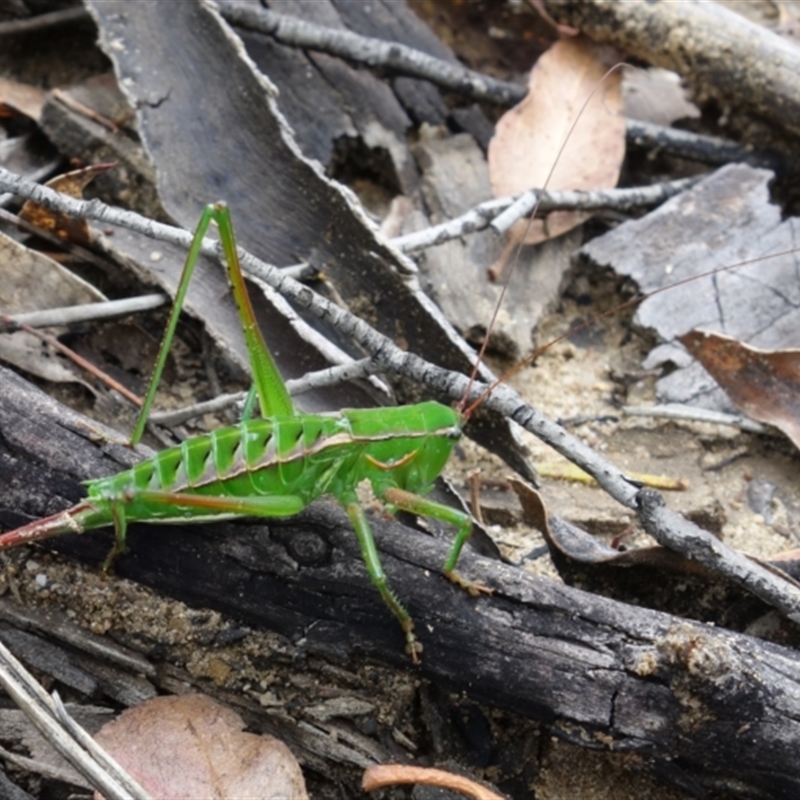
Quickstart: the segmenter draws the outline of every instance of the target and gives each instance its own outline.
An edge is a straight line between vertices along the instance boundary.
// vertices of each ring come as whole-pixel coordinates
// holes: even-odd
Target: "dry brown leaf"
[[[22,114],[39,123],[46,95],[46,91],[37,87],[15,81],[4,77],[0,77],[0,116],[7,116],[14,112]]]
[[[556,552],[566,559],[584,565],[621,567],[625,568],[647,566],[678,572],[707,575],[708,571],[696,562],[661,546],[646,547],[620,551],[575,525],[565,525],[551,526],[544,502],[540,494],[524,481],[511,477],[508,482],[519,499],[523,512],[523,521],[542,533],[552,554]]]
[[[583,36],[556,42],[537,62],[531,73],[528,96],[499,120],[488,150],[488,158],[492,188],[496,197],[514,195],[532,188],[546,188],[553,190],[584,190],[612,188],[616,185],[625,150],[625,120],[622,114],[621,75],[619,69],[603,79],[609,65],[601,58],[599,48]],[[544,221],[535,221],[526,234],[527,222],[518,223],[512,230],[515,243],[533,244],[564,233],[584,221],[590,215],[577,212],[554,212]],[[569,131],[579,114],[580,120],[573,130]]]
[[[779,428],[800,448],[800,350],[767,351],[752,347],[730,337],[703,331],[692,331],[678,338],[726,392],[737,407],[752,418]]]
[[[307,794],[299,766],[287,747],[275,738],[243,732],[244,723],[236,713],[203,695],[158,697],[123,712],[117,719],[103,727],[95,738],[153,797],[162,800],[238,800],[244,798],[305,800]]]
[[[20,218],[42,229],[53,233],[64,240],[85,245],[90,243],[88,226],[85,220],[71,218],[63,214],[51,211],[31,201],[26,201],[19,214]],[[113,168],[117,164],[96,164],[60,175],[47,182],[47,187],[77,199],[82,199],[84,189],[98,174]]]

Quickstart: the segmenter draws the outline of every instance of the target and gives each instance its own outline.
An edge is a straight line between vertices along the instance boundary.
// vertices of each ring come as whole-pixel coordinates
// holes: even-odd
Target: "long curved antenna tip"
[[[483,341],[479,350],[465,392],[455,408],[466,420],[491,392],[505,379],[515,374],[524,366],[542,353],[536,352],[523,360],[494,383],[473,403],[465,409],[488,345],[490,335],[493,329],[513,275],[519,262],[522,245],[534,221],[541,202],[540,194],[533,208],[524,234],[520,243],[516,248],[513,258],[503,280],[502,288]],[[608,69],[583,102],[560,145],[559,149],[542,187],[543,191],[547,189],[567,145],[586,108],[610,75],[628,65],[623,62],[619,62]],[[515,247],[512,242],[506,247]]]

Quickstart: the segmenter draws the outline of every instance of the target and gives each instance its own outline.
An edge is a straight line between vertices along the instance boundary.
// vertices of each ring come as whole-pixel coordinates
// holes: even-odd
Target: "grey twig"
[[[271,36],[283,44],[316,50],[368,66],[385,68],[407,75],[428,80],[446,89],[504,105],[512,105],[524,98],[527,90],[520,85],[492,78],[395,42],[390,42],[307,22],[298,18],[255,6],[225,2],[220,4],[220,13],[231,24]]]
[[[500,198],[486,201],[452,220],[411,233],[390,239],[393,245],[405,253],[411,253],[442,244],[450,240],[487,228],[495,217],[514,202],[515,198]]]
[[[301,378],[287,380],[286,385],[290,395],[295,396],[312,390],[340,384],[345,382],[369,377],[381,371],[380,366],[370,357],[308,373]]]
[[[181,408],[169,411],[160,411],[152,412],[149,417],[149,422],[157,425],[170,426],[180,425],[189,420],[198,418],[207,414],[212,414],[220,412],[244,403],[248,392],[222,393],[209,400],[200,402]]]
[[[370,357],[359,360],[308,373],[301,378],[286,380],[286,386],[291,396],[295,396],[308,391],[370,376],[380,369]],[[238,392],[219,395],[213,399],[172,411],[151,413],[150,422],[166,426],[182,424],[188,420],[210,413],[216,413],[244,403],[247,392]]]
[[[51,698],[6,647],[0,641],[0,684],[38,730],[55,748],[74,767],[96,788],[111,800],[151,800],[150,795],[120,767],[118,763],[107,753],[69,716],[58,698]]]
[[[59,156],[35,170],[29,175],[29,179],[38,182],[46,179],[53,175],[62,163],[61,157]],[[0,194],[0,208],[6,206],[13,198],[13,194],[9,193]],[[3,25],[0,22],[0,27]]]
[[[774,431],[770,427],[742,415],[728,414],[708,409],[698,408],[677,404],[666,404],[662,405],[644,406],[639,407],[629,406],[622,406],[623,413],[629,416],[636,416],[672,419],[695,422],[703,422],[731,426],[746,431],[761,434],[768,434]]]
[[[666,127],[643,121],[628,119],[626,126],[626,137],[628,144],[651,149],[657,149],[667,154],[714,166],[735,162],[747,163],[755,167],[763,167],[771,169],[780,174],[787,168],[786,159],[775,150],[757,150],[752,147],[718,137],[701,134],[670,127]]]
[[[392,239],[392,244],[406,253],[412,253],[490,227],[501,233],[519,219],[528,215],[535,207],[538,213],[547,213],[558,210],[590,210],[611,209],[625,212],[657,205],[694,185],[703,176],[698,176],[655,184],[650,186],[590,191],[556,191],[532,190],[516,196],[493,199],[480,204],[461,215],[444,223]]]
[[[365,348],[377,364],[386,370],[401,374],[446,396],[460,399],[469,388],[467,376],[440,368],[409,352],[402,351],[389,339],[371,328],[368,324],[285,275],[278,269],[239,249],[240,259],[245,270],[261,279],[296,305],[335,327]],[[593,476],[600,486],[625,507],[639,511],[638,486],[618,468],[560,426],[524,402],[517,393],[507,386],[495,386],[484,405],[516,422]],[[30,182],[0,168],[0,190],[10,191],[66,214],[122,226],[156,239],[188,249],[193,238],[190,232],[152,221],[132,212],[112,208],[96,200],[86,201],[76,200]],[[709,533],[676,515],[681,527],[674,529],[671,539],[674,549],[692,558],[694,541],[682,544],[684,538],[691,530],[690,540],[704,540],[714,551],[718,560],[730,560],[741,574],[741,583],[767,602],[800,617],[800,588],[786,581],[777,584],[773,581],[765,591],[765,568],[747,559],[741,564],[742,555],[720,542]],[[219,243],[206,239],[201,250],[208,255],[219,256]],[[474,384],[469,397],[477,401],[485,387]],[[779,584],[782,590],[780,603],[776,604],[774,594]]]
[[[602,190],[582,191],[564,191],[554,192],[538,190],[532,190],[523,194],[507,209],[492,221],[491,226],[497,233],[503,233],[517,221],[535,210],[538,215],[560,210],[573,210],[594,211],[604,209],[624,212],[657,205],[689,188],[701,180],[703,176],[695,176],[656,184],[649,186]]]
[[[774,568],[768,568],[755,562],[742,553],[727,547],[721,541],[689,522],[679,514],[667,508],[663,498],[659,493],[649,489],[642,489],[636,498],[639,509],[639,518],[645,530],[665,547],[675,550],[677,544],[684,555],[693,560],[745,587],[770,605],[778,609],[795,622],[800,624],[800,585]]]
[[[77,305],[9,315],[16,324],[24,324],[36,328],[60,326],[130,314],[159,307],[168,301],[167,296],[159,294],[149,294],[141,296],[110,301]],[[15,327],[11,324],[0,324],[0,332]]]

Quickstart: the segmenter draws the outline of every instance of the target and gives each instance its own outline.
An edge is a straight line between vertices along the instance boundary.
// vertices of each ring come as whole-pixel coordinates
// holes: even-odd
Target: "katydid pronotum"
[[[58,535],[114,526],[116,540],[105,566],[124,550],[128,522],[197,522],[238,517],[279,517],[295,515],[317,498],[328,493],[340,500],[354,527],[369,577],[403,629],[408,653],[416,664],[422,648],[414,633],[414,622],[387,582],[365,512],[355,496],[358,484],[368,479],[376,496],[391,507],[451,523],[458,531],[442,570],[450,580],[475,595],[489,590],[460,576],[454,567],[473,526],[470,515],[423,497],[446,464],[469,413],[432,401],[410,406],[342,411],[331,415],[298,414],[255,321],[239,263],[229,209],[222,203],[206,207],[195,233],[160,350],[131,441],[135,445],[141,439],[191,276],[205,235],[211,223],[216,221],[243,330],[263,417],[213,431],[169,448],[110,478],[87,481],[87,498],[69,509],[0,535],[0,550]]]

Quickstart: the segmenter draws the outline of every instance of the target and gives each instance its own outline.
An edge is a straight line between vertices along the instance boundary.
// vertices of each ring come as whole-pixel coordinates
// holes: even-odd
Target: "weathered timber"
[[[488,704],[552,722],[555,730],[581,744],[638,753],[659,770],[698,792],[714,786],[745,796],[789,799],[800,792],[800,656],[796,652],[738,634],[588,594],[468,553],[463,557],[462,572],[495,588],[495,595],[476,599],[450,585],[439,573],[448,544],[378,517],[372,518],[388,577],[415,619],[425,649],[420,674]],[[366,658],[411,669],[402,651],[402,634],[368,582],[355,539],[337,505],[320,501],[298,517],[259,524],[130,527],[130,552],[118,560],[116,572],[190,603],[218,609],[250,624],[265,626],[304,643],[308,650],[337,660]],[[121,447],[96,444],[82,432],[89,422],[58,405],[8,371],[0,370],[0,522],[6,528],[24,521],[19,508],[29,515],[49,513],[80,498],[78,480],[120,469],[133,457]],[[53,547],[99,564],[111,543],[109,532],[53,539]]]
[[[678,72],[697,94],[716,98],[723,104],[739,109],[745,108],[795,136],[800,132],[800,89],[795,78],[800,65],[800,54],[788,40],[763,26],[755,24],[722,4],[689,0],[678,4],[662,0],[632,0],[622,3],[611,0],[546,0],[545,7],[557,22],[576,27],[596,41],[613,45],[628,54],[655,65]]]

